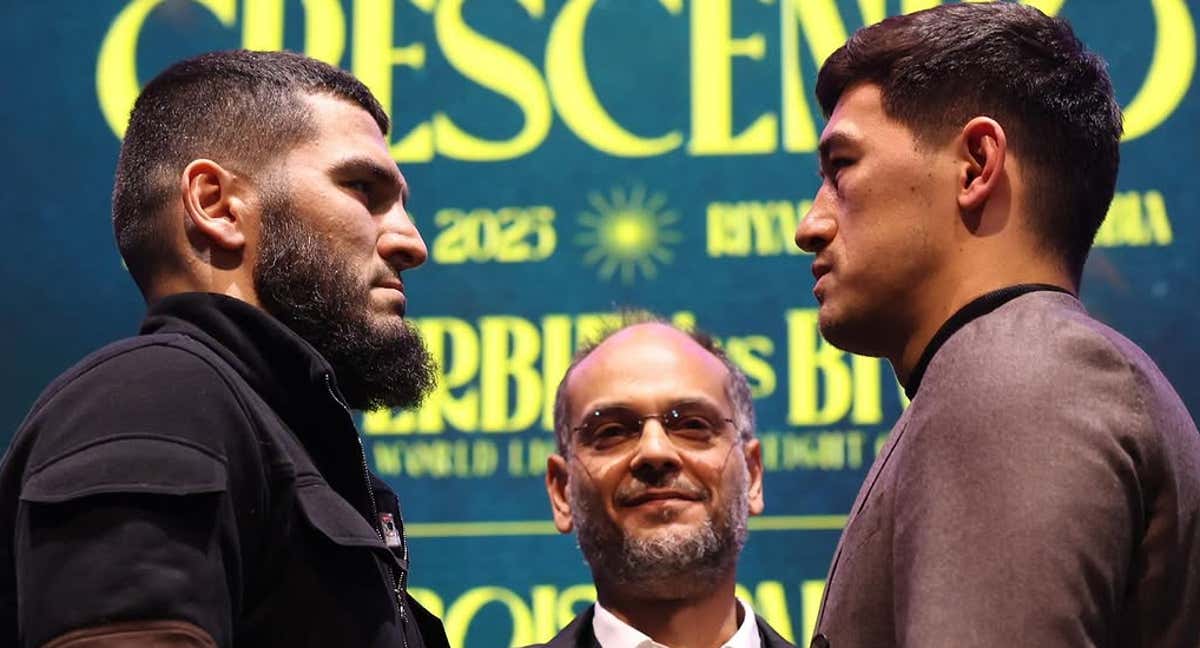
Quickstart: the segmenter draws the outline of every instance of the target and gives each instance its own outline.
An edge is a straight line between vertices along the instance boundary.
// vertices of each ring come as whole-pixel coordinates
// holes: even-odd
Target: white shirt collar
[[[597,602],[594,607],[593,632],[601,648],[670,648],[654,641],[648,636],[619,619]],[[754,613],[750,605],[740,599],[736,599],[743,612],[743,620],[734,635],[723,643],[721,648],[761,648],[761,642]]]

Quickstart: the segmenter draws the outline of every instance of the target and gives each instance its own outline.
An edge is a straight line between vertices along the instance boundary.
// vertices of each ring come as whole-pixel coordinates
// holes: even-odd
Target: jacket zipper
[[[370,508],[377,519],[367,521],[386,547],[386,539],[382,531],[377,524],[378,510],[364,447],[354,425],[352,412],[333,389],[330,373],[324,373],[323,378],[329,394],[348,416],[352,426],[355,430],[355,437],[359,446],[362,471]],[[393,585],[392,590],[395,596],[393,606],[401,618],[402,624],[407,625],[406,613],[403,597],[405,583],[404,572],[398,580],[389,564],[380,561],[384,570],[389,583]],[[408,558],[408,551],[406,537],[401,519],[402,540],[405,562]],[[402,631],[401,636],[404,648],[408,648],[407,631]]]

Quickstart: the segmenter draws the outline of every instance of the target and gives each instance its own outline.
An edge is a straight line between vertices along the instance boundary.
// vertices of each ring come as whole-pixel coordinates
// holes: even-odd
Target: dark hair
[[[726,395],[733,409],[734,425],[740,439],[746,442],[754,437],[756,421],[751,392],[746,376],[737,365],[730,360],[711,335],[696,329],[686,330],[674,325],[665,319],[649,311],[628,309],[621,311],[615,323],[601,330],[590,340],[583,344],[575,354],[557,389],[554,407],[554,426],[558,454],[567,456],[572,426],[569,417],[569,399],[567,386],[569,378],[576,366],[614,335],[630,327],[645,324],[660,324],[671,327],[687,336],[725,365],[729,375],[726,384]]]
[[[385,135],[389,129],[389,118],[365,85],[343,70],[293,52],[262,52],[235,50],[208,53],[173,64],[147,84],[133,107],[117,167],[113,195],[113,224],[118,247],[132,276],[145,293],[154,274],[179,263],[164,234],[162,209],[177,195],[179,174],[191,160],[207,158],[249,175],[311,133],[313,128],[304,95],[327,94],[355,103],[371,115]]]
[[[1024,178],[1031,190],[1031,225],[1050,251],[1061,256],[1077,281],[1095,236],[1113,196],[1119,160],[1119,142],[1122,132],[1121,114],[1103,60],[1086,50],[1065,20],[1049,17],[1034,8],[1006,2],[984,3],[956,3],[891,18],[858,31],[826,60],[819,73],[816,92],[826,117],[832,113],[842,93],[862,81],[880,86],[885,113],[910,129],[922,144],[943,141],[977,114],[995,118],[1006,131],[1010,148],[1025,164]]]

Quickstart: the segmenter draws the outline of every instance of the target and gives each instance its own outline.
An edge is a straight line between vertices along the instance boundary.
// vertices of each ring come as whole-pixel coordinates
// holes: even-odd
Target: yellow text
[[[600,331],[619,323],[619,316],[611,313],[549,314],[537,321],[506,315],[489,315],[472,322],[459,318],[445,317],[416,318],[412,321],[421,331],[431,355],[442,369],[441,379],[422,407],[415,412],[375,411],[364,415],[363,428],[366,435],[419,434],[438,434],[450,427],[465,432],[516,433],[538,425],[545,430],[552,429],[555,391],[578,345],[593,338]],[[676,318],[690,318],[690,314],[680,313]]]
[[[487,315],[473,321],[449,317],[414,318],[432,355],[443,371],[439,384],[420,409],[413,412],[380,410],[364,414],[363,429],[368,436],[440,434],[448,429],[470,432],[514,434],[536,427],[548,431],[553,429],[553,403],[557,388],[579,343],[592,339],[598,331],[618,323],[618,315],[612,313],[548,314],[536,321],[511,315]],[[793,309],[784,314],[786,349],[778,350],[774,338],[764,334],[724,337],[721,342],[731,360],[746,373],[755,398],[774,396],[781,384],[786,384],[788,425],[803,427],[825,427],[837,425],[870,426],[883,423],[883,389],[896,387],[891,372],[884,373],[879,359],[850,355],[826,343],[819,334],[816,309]],[[695,323],[693,314],[680,311],[671,319],[684,328]],[[785,354],[786,374],[781,378],[775,366],[777,350]],[[522,462],[521,474],[529,474],[528,462]]]
[[[386,476],[400,476],[412,478],[481,478],[494,476],[498,470],[500,454],[496,442],[485,439],[460,439],[453,440],[429,439],[398,441],[377,441],[372,444],[372,455],[376,472]]]
[[[485,608],[500,608],[511,620],[511,636],[490,637],[491,645],[520,646],[547,641],[596,599],[595,587],[590,583],[560,587],[552,584],[540,584],[519,592],[502,586],[486,585],[474,587],[449,600],[434,590],[416,587],[410,588],[410,593],[433,614],[443,619],[450,645],[464,646],[474,621]],[[812,634],[824,587],[823,580],[809,580],[798,584],[793,588],[779,581],[761,581],[751,588],[742,584],[736,585],[736,595],[750,603],[752,608],[786,639],[793,642],[797,636],[808,637]],[[788,593],[799,599],[800,623],[794,623]]]
[[[471,132],[442,109],[398,125],[390,153],[400,163],[428,162],[437,155],[458,160],[493,162],[516,159],[537,150],[546,140],[556,115],[577,138],[597,151],[613,157],[653,157],[683,149],[691,156],[767,155],[777,152],[812,153],[817,143],[816,111],[808,99],[811,82],[801,73],[805,65],[820,65],[851,33],[843,9],[833,0],[763,0],[760,4],[778,6],[778,30],[746,31],[735,18],[732,0],[691,1],[666,0],[648,4],[647,19],[684,20],[690,35],[686,51],[676,52],[680,67],[690,69],[690,97],[678,113],[692,116],[687,140],[682,127],[655,134],[635,133],[612,117],[591,81],[589,66],[599,63],[610,46],[588,42],[588,19],[606,6],[594,0],[567,0],[554,16],[547,12],[545,0],[505,0],[521,10],[523,19],[547,25],[544,62],[533,61],[506,43],[502,27],[483,30],[467,21],[462,0],[352,0],[349,25],[342,0],[303,0],[305,53],[336,65],[344,59],[348,34],[353,73],[368,85],[390,115],[394,113],[395,86],[428,74],[429,49],[436,48],[463,81],[487,90],[510,103],[523,117],[519,129],[505,137],[487,138]],[[1126,140],[1154,131],[1176,111],[1192,82],[1196,60],[1195,25],[1186,0],[1146,0],[1155,20],[1152,57],[1141,84],[1124,112]],[[102,113],[113,132],[121,136],[140,87],[137,66],[138,45],[151,13],[166,0],[128,0],[112,21],[102,41],[96,63],[96,91]],[[240,29],[243,47],[254,49],[283,49],[286,0],[192,0],[210,12],[228,30]],[[743,106],[750,116],[747,124],[734,122],[734,98],[746,95],[733,74],[735,60],[742,65],[777,65],[781,73],[776,105]],[[851,24],[871,24],[886,17],[886,0],[859,0]],[[401,3],[428,22],[429,28],[396,34],[396,11]],[[899,10],[907,12],[939,4],[940,0],[901,0]],[[1025,0],[1054,16],[1066,0]]]
[[[876,358],[852,355],[838,349],[824,340],[820,335],[816,309],[794,309],[786,312],[788,349],[789,399],[787,423],[797,426],[821,426],[834,424],[848,418],[853,425],[877,425],[883,421],[882,392],[883,380],[880,360]]]
[[[768,431],[759,433],[764,470],[771,472],[805,470],[824,471],[859,470],[874,458],[874,436],[857,430],[829,430],[813,432],[782,432]]]
[[[757,257],[804,254],[794,243],[795,232],[799,223],[811,206],[811,201],[794,202],[782,200],[770,201],[714,202],[707,206],[707,252],[709,257]]]
[[[505,207],[495,210],[480,208],[467,211],[450,208],[441,209],[435,214],[434,223],[438,230],[434,237],[430,256],[436,263],[447,264],[479,263],[493,261],[503,263],[535,262],[547,259],[553,254],[557,244],[557,234],[554,223],[555,211],[547,206]]]
[[[1142,193],[1135,191],[1126,191],[1115,194],[1105,220],[1097,233],[1094,244],[1097,247],[1122,247],[1167,246],[1173,242],[1173,231],[1162,194],[1157,191],[1149,191]]]

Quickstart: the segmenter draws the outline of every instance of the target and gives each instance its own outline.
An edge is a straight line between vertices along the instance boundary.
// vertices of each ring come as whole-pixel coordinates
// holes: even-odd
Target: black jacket
[[[567,626],[557,635],[547,643],[528,647],[529,648],[600,648],[591,628],[595,609],[594,604],[582,612]],[[784,639],[759,616],[755,616],[763,648],[796,648]]]
[[[45,390],[14,437],[0,467],[0,527],[14,530],[0,535],[0,645],[36,646],[70,630],[138,620],[179,620],[202,628],[221,646],[342,646],[430,648],[447,645],[442,625],[404,593],[408,567],[396,495],[369,472],[354,422],[340,395],[330,366],[313,348],[265,312],[227,296],[194,293],[171,296],[150,307],[139,336],[107,345],[64,373]],[[390,514],[398,527],[390,549],[382,538],[380,513]]]

